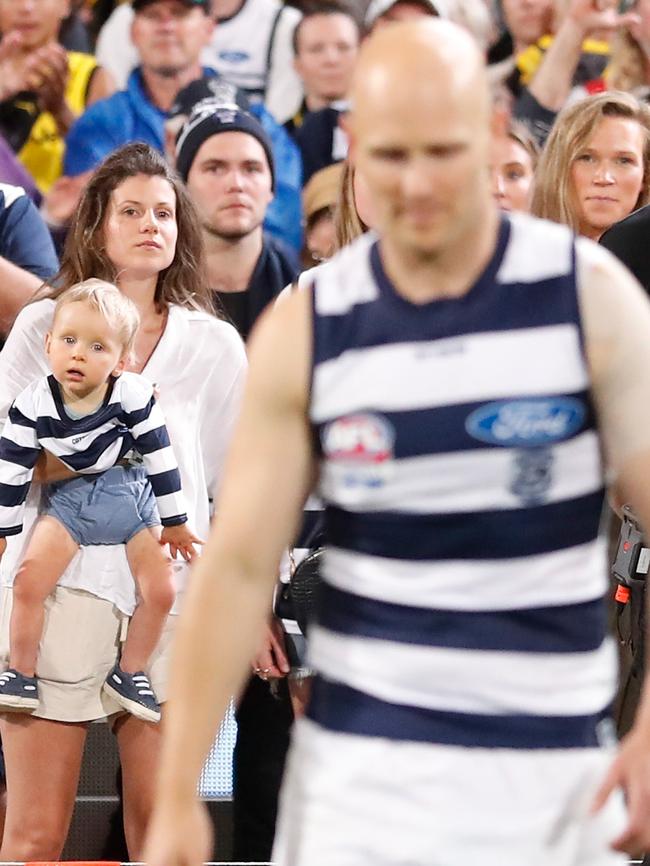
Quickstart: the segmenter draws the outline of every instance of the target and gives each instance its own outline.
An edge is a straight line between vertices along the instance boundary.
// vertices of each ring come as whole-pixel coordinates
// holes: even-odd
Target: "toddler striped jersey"
[[[77,419],[69,417],[63,404],[58,383],[52,375],[36,380],[17,397],[11,408],[0,439],[0,537],[21,533],[23,511],[35,464],[42,450],[48,450],[74,472],[89,475],[101,473],[113,466],[135,448],[141,456],[157,501],[162,524],[168,526],[181,524],[187,521],[181,490],[181,479],[162,413],[155,400],[151,384],[137,374],[126,372],[112,380],[104,402],[96,411]]]

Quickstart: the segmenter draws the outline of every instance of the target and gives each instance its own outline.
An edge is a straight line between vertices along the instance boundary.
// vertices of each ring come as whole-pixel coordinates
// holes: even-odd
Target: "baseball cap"
[[[364,19],[364,25],[367,30],[373,27],[377,20],[385,14],[402,0],[371,0],[370,4],[368,5]],[[447,12],[445,4],[445,0],[404,0],[404,2],[408,2],[422,7],[424,11],[433,16],[443,17],[447,17]]]
[[[207,15],[211,12],[211,0],[177,0],[187,7],[195,7],[204,9]],[[132,0],[131,4],[134,11],[137,12],[143,8],[159,0]]]
[[[214,99],[205,99],[196,104],[187,122],[180,132],[176,145],[176,168],[182,179],[186,181],[199,148],[210,137],[225,132],[242,132],[252,136],[260,143],[265,152],[272,178],[272,189],[275,185],[274,162],[271,142],[261,123],[251,114],[241,110],[237,104],[215,104]]]

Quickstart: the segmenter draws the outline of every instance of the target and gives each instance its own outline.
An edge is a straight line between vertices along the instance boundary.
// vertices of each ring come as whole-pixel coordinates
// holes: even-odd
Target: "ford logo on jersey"
[[[248,60],[250,55],[244,51],[230,50],[219,51],[219,58],[225,62],[232,63],[242,63]]]
[[[506,447],[537,447],[567,439],[581,428],[586,414],[584,403],[576,398],[564,397],[552,397],[492,402],[472,412],[466,420],[466,430],[474,438],[492,445],[500,445]]]

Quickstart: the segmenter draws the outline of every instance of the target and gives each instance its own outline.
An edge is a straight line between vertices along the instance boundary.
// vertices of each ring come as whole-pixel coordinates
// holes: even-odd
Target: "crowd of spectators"
[[[345,117],[358,48],[366,33],[395,21],[424,16],[446,17],[469,30],[484,50],[494,94],[493,142],[490,171],[494,198],[502,210],[527,212],[571,226],[574,231],[619,251],[647,287],[650,279],[644,244],[650,181],[650,0],[617,5],[607,0],[300,0],[291,5],[269,0],[0,0],[0,340],[6,338],[17,315],[38,289],[75,256],[74,246],[104,230],[87,198],[99,165],[133,142],[143,142],[177,171],[197,216],[208,283],[216,313],[234,325],[244,341],[264,308],[306,268],[319,264],[371,225],[372,204],[366,200],[363,179],[349,162]],[[239,706],[240,735],[235,758],[235,860],[267,860],[270,854],[278,788],[295,704],[283,681],[291,665],[282,649],[282,634],[274,625],[261,643],[260,661]],[[60,854],[60,831],[44,844],[0,849],[4,860],[56,859]],[[139,844],[131,840],[130,859],[138,859]],[[90,225],[80,228],[79,213],[83,208]],[[83,277],[110,277],[84,271]]]

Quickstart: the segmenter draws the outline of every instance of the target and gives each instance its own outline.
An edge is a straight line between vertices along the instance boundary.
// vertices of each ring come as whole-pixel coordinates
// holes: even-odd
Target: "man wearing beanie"
[[[229,316],[245,339],[259,313],[296,276],[297,262],[281,243],[264,234],[262,226],[267,208],[273,198],[275,182],[273,156],[270,140],[257,119],[234,104],[218,105],[208,99],[198,103],[179,135],[176,152],[176,166],[199,213],[207,252],[211,285]]]
[[[196,105],[177,141],[176,166],[199,213],[207,255],[210,282],[226,313],[245,340],[257,317],[281,290],[297,276],[298,264],[280,243],[263,233],[262,222],[274,190],[274,165],[269,139],[258,120],[235,105],[220,105],[206,98]],[[266,681],[253,676],[244,692],[237,711],[238,733],[234,756],[233,859],[237,861],[266,861],[270,859],[274,834],[278,795],[292,720],[292,713],[285,679],[276,679],[273,695]]]

